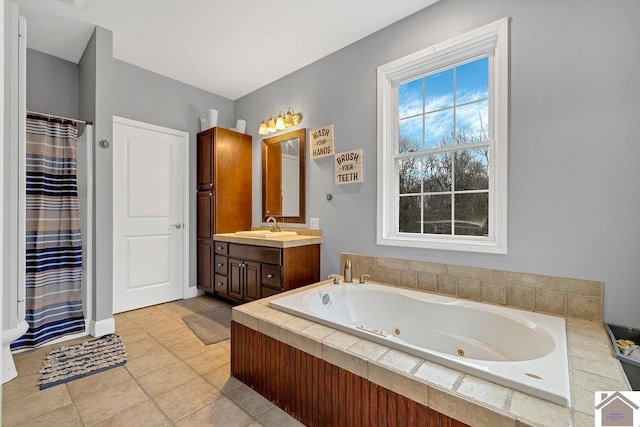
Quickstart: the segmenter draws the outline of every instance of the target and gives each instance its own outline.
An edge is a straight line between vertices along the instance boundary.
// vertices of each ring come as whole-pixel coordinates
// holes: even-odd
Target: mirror
[[[305,189],[306,127],[262,140],[262,210],[263,222],[273,215],[279,222],[290,223],[304,223],[306,219],[305,212]]]

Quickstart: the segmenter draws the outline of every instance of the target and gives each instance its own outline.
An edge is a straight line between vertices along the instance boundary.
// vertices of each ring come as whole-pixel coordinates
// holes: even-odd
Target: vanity
[[[318,282],[320,278],[320,245],[323,237],[316,235],[297,235],[278,237],[251,237],[239,236],[234,233],[214,234],[214,277],[212,289],[207,290],[217,296],[237,302],[247,302],[270,296],[302,286]]]
[[[320,281],[320,246],[322,239],[320,231],[298,228],[274,233],[263,227],[251,227],[251,193],[245,190],[251,187],[250,137],[215,128],[198,134],[198,277],[197,284],[198,288],[219,297],[235,302],[249,302]],[[306,129],[302,128],[262,140],[262,220],[273,219],[275,228],[279,223],[306,223],[305,209]],[[250,166],[242,168],[237,165],[239,147],[244,147],[245,158],[241,159]],[[245,176],[249,171],[249,182],[234,186],[239,175]],[[227,140],[231,141],[230,145],[216,149]],[[222,210],[226,213],[223,221],[218,218]],[[228,166],[234,165],[236,173]],[[249,143],[243,145],[243,138]]]

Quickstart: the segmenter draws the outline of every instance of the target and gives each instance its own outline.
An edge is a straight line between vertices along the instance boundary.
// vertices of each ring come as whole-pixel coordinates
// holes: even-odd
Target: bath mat
[[[52,351],[46,356],[43,367],[40,371],[41,375],[39,383],[41,390],[107,370],[119,366],[123,365],[127,362],[126,349],[118,334],[109,334],[83,343],[59,348]]]
[[[185,323],[198,337],[205,345],[213,344],[230,338],[231,307],[226,305],[221,305],[215,308],[184,316],[182,319]]]

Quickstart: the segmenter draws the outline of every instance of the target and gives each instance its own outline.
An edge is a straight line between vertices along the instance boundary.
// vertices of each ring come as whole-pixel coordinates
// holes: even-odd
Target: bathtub
[[[377,284],[327,284],[270,300],[269,307],[311,320],[410,354],[567,407],[571,405],[565,323],[563,318]]]

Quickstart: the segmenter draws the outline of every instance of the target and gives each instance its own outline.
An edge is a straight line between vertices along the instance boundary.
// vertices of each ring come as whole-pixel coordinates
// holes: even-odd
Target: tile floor
[[[72,343],[85,341],[88,337],[15,355],[18,377],[2,386],[2,425],[6,427],[15,426],[204,426],[300,426],[301,424],[247,386],[230,376],[230,340],[205,346],[181,320],[182,316],[205,310],[220,302],[210,297],[204,296],[186,300],[173,302],[115,315],[116,333],[121,335],[127,349],[128,361],[124,366],[40,391],[37,383],[44,358],[51,349]]]

